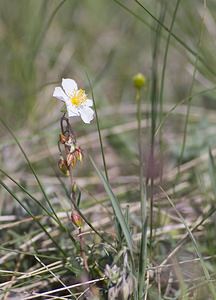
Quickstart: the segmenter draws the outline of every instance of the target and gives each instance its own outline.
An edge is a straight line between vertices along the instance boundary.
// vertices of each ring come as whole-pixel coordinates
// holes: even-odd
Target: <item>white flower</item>
[[[64,88],[58,87],[56,87],[53,94],[53,97],[65,102],[67,108],[68,116],[71,117],[76,116],[80,116],[84,123],[90,123],[94,116],[94,111],[89,107],[93,106],[93,102],[92,100],[87,98],[87,95],[86,95],[84,90],[80,89],[79,90],[75,81],[71,79],[64,79],[63,77],[62,82],[62,87]]]

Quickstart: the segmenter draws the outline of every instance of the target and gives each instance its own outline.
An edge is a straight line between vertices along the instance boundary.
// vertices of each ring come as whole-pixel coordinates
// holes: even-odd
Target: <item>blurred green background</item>
[[[89,77],[93,87],[100,122],[111,185],[119,200],[132,209],[129,216],[134,235],[138,235],[142,230],[140,219],[138,173],[139,168],[135,92],[132,80],[134,74],[141,72],[145,74],[148,83],[142,94],[143,124],[143,141],[145,160],[145,176],[149,155],[152,119],[151,110],[151,102],[158,100],[162,84],[162,73],[167,53],[162,100],[165,114],[176,105],[162,127],[162,142],[155,138],[155,160],[152,169],[155,177],[159,178],[160,168],[164,170],[163,184],[187,222],[192,227],[200,217],[203,221],[210,210],[215,208],[215,195],[216,171],[214,159],[216,152],[216,55],[216,1],[186,0],[137,0],[0,0],[0,116],[17,136],[40,179],[55,211],[65,214],[62,218],[68,228],[72,226],[66,212],[71,210],[70,201],[66,197],[62,181],[69,190],[70,184],[60,173],[57,167],[59,157],[57,144],[62,103],[52,97],[54,87],[61,85],[62,78],[72,78],[91,95],[88,81]],[[12,195],[1,189],[0,211],[3,217],[3,223],[9,215],[8,227],[3,239],[5,246],[20,249],[24,240],[38,232],[38,228],[21,206],[14,199],[16,194],[35,215],[42,215],[43,210],[30,199],[7,177],[7,173],[16,180],[44,204],[44,196],[20,150],[4,126],[0,126],[0,157],[4,184],[13,191]],[[108,228],[113,232],[113,215],[103,208],[110,208],[110,203],[95,173],[86,153],[90,153],[99,167],[103,170],[100,145],[95,120],[90,126],[73,120],[78,138],[78,144],[84,148],[84,163],[79,165],[75,171],[75,176],[82,193],[81,208],[85,215],[101,229],[100,221],[107,217],[104,231]],[[159,229],[159,234],[155,236],[152,264],[159,265],[183,237],[186,231],[164,195],[158,195],[160,189],[154,200],[155,233]],[[215,275],[215,264],[213,258],[215,254],[215,218],[211,216],[206,219],[208,223],[195,233],[203,256],[212,255],[207,268]],[[191,272],[188,286],[192,287],[198,277],[197,290],[202,290],[199,285],[204,279],[197,270],[191,270],[187,265],[181,269],[186,273]],[[178,259],[196,258],[190,242],[182,250]],[[48,226],[57,229],[57,237],[59,244],[70,246],[68,239],[49,219]],[[180,175],[177,179],[176,174],[184,133],[186,137],[186,146],[179,164],[189,162],[180,166]],[[179,3],[168,50],[166,48],[169,37],[169,31],[177,3]],[[26,219],[27,223],[23,227],[11,225],[9,221]],[[184,126],[188,102],[191,104],[186,131]],[[3,267],[14,270],[16,262],[12,259]],[[150,299],[158,299],[156,282]],[[203,300],[207,294],[204,290],[195,299]],[[168,277],[164,276],[165,281],[161,283],[162,289],[167,287]],[[178,298],[180,281],[174,287]],[[47,226],[47,216],[43,216],[43,225]],[[24,271],[28,270],[28,257],[26,266],[22,265]],[[71,273],[64,271],[71,282]],[[2,249],[3,256],[9,250]],[[156,121],[158,127],[161,114]],[[158,22],[163,24],[160,28]],[[174,185],[175,191],[171,190]]]
[[[6,122],[10,124],[16,129],[26,125],[38,128],[53,121],[60,107],[52,97],[53,87],[61,82],[62,77],[74,78],[82,86],[88,86],[86,71],[93,84],[97,102],[102,109],[115,105],[122,105],[133,102],[134,93],[131,81],[132,76],[140,70],[148,77],[151,84],[151,73],[153,46],[156,24],[155,20],[135,1],[87,0],[80,1],[72,0],[61,1],[53,0],[0,0],[0,85],[1,89],[0,98],[0,114]],[[204,63],[198,62],[198,70],[194,92],[214,86],[216,73],[215,40],[215,32],[216,4],[214,0],[209,0],[207,8],[204,8],[204,2],[199,0],[181,0],[173,30],[175,35],[187,45],[192,51],[197,52],[203,59]],[[174,38],[171,38],[171,45],[169,49],[165,81],[164,103],[175,103],[188,95],[189,88],[192,80],[193,67],[196,57],[192,54]],[[169,29],[176,1],[159,1],[151,0],[140,2],[155,16],[159,18],[162,5],[164,12],[164,23]],[[159,75],[160,77],[168,33],[162,28],[160,47],[158,53]],[[215,92],[211,92],[204,97],[196,99],[194,104],[215,107]],[[203,28],[202,39],[199,44],[200,27],[203,15],[205,19]],[[126,10],[121,5],[127,6]],[[135,16],[127,10],[131,10]]]

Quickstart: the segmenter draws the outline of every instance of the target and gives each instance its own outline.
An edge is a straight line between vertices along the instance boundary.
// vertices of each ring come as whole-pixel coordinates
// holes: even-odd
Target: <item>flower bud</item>
[[[77,162],[78,161],[82,161],[83,157],[82,150],[80,147],[75,147],[77,148],[74,148],[73,152],[70,152],[67,156],[67,165],[70,166],[75,167]]]
[[[78,227],[78,228],[83,227],[84,223],[83,219],[82,218],[77,211],[75,211],[71,213],[71,220],[74,225]]]
[[[133,83],[135,87],[135,88],[140,89],[144,86],[146,82],[146,78],[145,77],[142,73],[140,73],[136,74],[133,78]]]
[[[70,166],[70,164],[73,168],[75,166],[76,162],[76,158],[73,153],[69,153],[67,156],[67,165]]]
[[[65,144],[68,140],[68,137],[62,134],[60,134],[59,137],[59,141],[61,144]]]
[[[77,192],[77,184],[74,182],[72,186],[72,192],[75,193]]]
[[[60,158],[58,162],[58,166],[61,171],[64,175],[69,176],[69,171],[68,167],[67,162],[61,155]]]
[[[79,147],[77,148],[76,149],[76,153],[75,151],[76,155],[76,158],[80,161],[82,161],[83,157],[82,149]]]

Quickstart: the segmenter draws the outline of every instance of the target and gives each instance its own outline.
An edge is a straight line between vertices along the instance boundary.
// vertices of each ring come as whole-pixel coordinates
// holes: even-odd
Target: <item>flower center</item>
[[[70,99],[70,100],[73,105],[78,107],[79,106],[84,103],[87,99],[87,97],[84,90],[80,89],[77,91],[75,91],[73,95]]]

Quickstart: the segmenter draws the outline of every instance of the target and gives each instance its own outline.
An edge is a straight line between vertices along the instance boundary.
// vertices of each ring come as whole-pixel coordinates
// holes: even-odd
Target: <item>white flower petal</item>
[[[93,100],[92,99],[88,99],[85,101],[85,105],[89,107],[92,106],[93,106]]]
[[[54,97],[62,101],[67,101],[68,97],[64,92],[62,88],[60,87],[56,87],[54,91],[53,96]]]
[[[79,113],[77,112],[71,111],[73,110],[68,110],[68,117],[80,116],[79,115]]]
[[[68,115],[70,117],[75,116],[79,116],[79,112],[77,108],[76,107],[72,105],[70,101],[67,101],[66,104]]]
[[[75,81],[71,79],[64,79],[63,77],[62,82],[62,86],[65,92],[69,97],[73,95],[74,91],[77,91],[78,89],[77,85]]]
[[[86,106],[82,106],[79,108],[79,112],[82,119],[84,123],[88,123],[89,124],[91,120],[92,120],[94,116],[94,112],[90,107]]]

